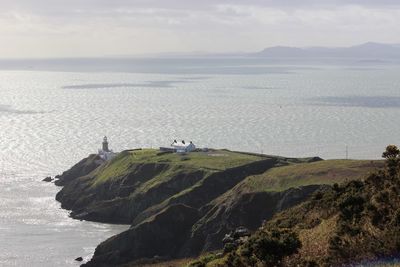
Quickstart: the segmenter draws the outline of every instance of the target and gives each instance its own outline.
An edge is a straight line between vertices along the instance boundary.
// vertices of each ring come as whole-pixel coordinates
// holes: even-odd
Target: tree
[[[400,155],[400,151],[398,147],[395,145],[388,145],[386,148],[385,152],[383,152],[382,157],[386,159],[396,159]]]
[[[399,168],[400,156],[400,152],[399,148],[395,145],[388,145],[386,148],[385,152],[383,152],[382,157],[386,159],[386,162],[387,170],[390,176],[393,177],[398,173]]]

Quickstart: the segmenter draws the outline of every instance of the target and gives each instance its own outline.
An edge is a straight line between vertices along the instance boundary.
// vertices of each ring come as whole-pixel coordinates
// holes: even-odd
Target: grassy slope
[[[134,171],[138,164],[168,164],[169,167],[147,181],[141,183],[132,196],[142,193],[168,180],[179,172],[189,172],[200,169],[209,174],[230,168],[239,166],[265,158],[255,155],[225,150],[212,150],[208,152],[194,152],[186,155],[182,155],[174,153],[160,153],[160,151],[155,149],[141,149],[121,152],[117,157],[107,164],[97,169],[95,174],[95,178],[92,182],[92,186],[96,186],[108,181],[122,177]],[[358,179],[375,170],[383,166],[383,161],[343,160],[330,160],[305,163],[310,159],[301,159],[295,160],[287,159],[281,162],[289,166],[275,167],[260,175],[250,176],[240,183],[232,190],[229,191],[216,200],[223,201],[227,196],[240,194],[246,192],[269,191],[283,191],[295,187],[318,184],[332,184],[341,182],[347,179]],[[192,189],[192,188],[190,187],[176,194],[174,198]]]
[[[383,161],[351,160],[327,160],[310,163],[292,164],[292,165],[274,168],[260,175],[252,176],[246,179],[245,185],[249,187],[250,191],[283,191],[295,187],[319,184],[331,184],[343,182],[347,179],[351,180],[363,178],[369,173],[383,166]]]
[[[226,169],[243,165],[255,161],[263,159],[262,157],[255,155],[229,151],[227,150],[215,150],[208,152],[195,152],[185,155],[181,155],[174,153],[160,153],[160,151],[155,149],[138,150],[124,151],[108,164],[96,170],[96,178],[93,182],[95,186],[108,180],[120,177],[132,171],[135,164],[143,164],[147,163],[162,164],[167,164],[171,166],[166,172],[160,174],[152,180],[148,182],[147,187],[152,187],[152,183],[156,183],[164,178],[174,174],[179,170],[186,169],[190,170],[201,169],[210,172],[220,171]],[[341,160],[328,160],[309,163],[293,163],[288,166],[283,166],[278,168],[274,168],[260,175],[250,177],[246,179],[246,185],[253,191],[282,191],[292,187],[295,187],[314,184],[331,184],[343,181],[348,178],[353,179],[357,179],[378,168],[382,167],[383,161]]]
[[[240,166],[263,158],[259,156],[246,154],[224,150],[215,150],[208,152],[193,152],[186,155],[182,155],[174,153],[160,153],[160,151],[155,149],[144,149],[138,150],[124,151],[106,165],[96,170],[96,178],[94,181],[94,185],[100,184],[108,180],[120,177],[129,173],[138,164],[167,164],[173,168],[170,171],[186,169],[203,169],[211,172],[224,170],[230,168]],[[161,178],[169,175],[167,173],[158,175],[156,178]]]
[[[266,191],[269,192],[281,192],[293,188],[310,185],[330,185],[348,180],[359,179],[380,168],[385,164],[380,160],[373,161],[367,160],[326,160],[309,163],[304,163],[304,160],[295,160],[299,163],[294,163],[289,160],[289,165],[285,166],[275,167],[262,174],[248,177],[231,189],[213,201],[214,204],[219,205],[228,201],[234,201],[241,194]]]
[[[335,186],[328,190],[316,194],[309,200],[297,206],[279,213],[270,221],[265,224],[262,230],[255,233],[255,237],[264,231],[269,231],[273,229],[290,230],[297,233],[302,245],[298,252],[284,259],[282,266],[339,266],[350,263],[363,262],[363,266],[398,266],[399,262],[391,260],[399,254],[400,242],[400,173],[398,168],[396,174],[391,174],[387,171],[380,170],[357,181],[349,181]],[[241,254],[241,249],[245,246],[241,246],[236,252],[235,260],[244,263],[251,258],[247,254]],[[211,262],[206,266],[226,266],[228,255]]]
[[[380,160],[373,161],[367,160],[327,160],[310,163],[289,164],[291,165],[273,168],[260,175],[250,176],[237,186],[220,197],[216,201],[222,203],[232,195],[245,192],[270,191],[283,191],[294,187],[317,184],[329,184],[340,183],[349,180],[354,180],[363,179],[370,174],[384,166],[384,161]],[[302,252],[304,258],[308,258],[312,255],[317,255],[326,256],[329,245],[329,241],[333,234],[328,229],[336,228],[336,222],[335,218],[330,218],[326,220],[322,220],[321,224],[311,230],[307,228],[299,232],[301,240],[304,246]],[[223,266],[224,258],[220,258],[209,262],[208,267]],[[321,218],[321,213],[317,212],[309,212],[307,216],[312,220],[317,220]]]
[[[398,252],[399,228],[398,218],[399,210],[399,185],[398,178],[389,178],[381,174],[370,176],[378,178],[369,178],[364,182],[359,184],[349,183],[342,184],[338,190],[333,190],[321,195],[321,199],[313,199],[306,203],[277,215],[268,225],[283,227],[289,226],[298,232],[303,245],[298,254],[288,260],[288,266],[299,260],[311,260],[322,265],[327,264],[345,262],[349,260],[360,261],[364,259],[375,259],[381,256],[389,256]],[[360,197],[365,202],[358,204],[353,200]],[[351,211],[348,216],[345,212]]]

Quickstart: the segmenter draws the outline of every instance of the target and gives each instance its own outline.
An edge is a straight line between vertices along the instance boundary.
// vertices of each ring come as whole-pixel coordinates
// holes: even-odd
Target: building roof
[[[186,142],[182,140],[183,141],[178,141],[174,140],[174,141],[171,145],[172,147],[179,148],[185,148],[191,145],[195,145],[190,141],[191,142]]]

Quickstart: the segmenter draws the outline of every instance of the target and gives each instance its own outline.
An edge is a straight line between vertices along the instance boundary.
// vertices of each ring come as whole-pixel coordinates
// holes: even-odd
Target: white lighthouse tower
[[[102,146],[102,150],[105,152],[109,152],[108,143],[108,141],[107,136],[104,136]]]
[[[99,149],[98,154],[102,159],[106,161],[110,160],[116,156],[116,152],[115,154],[112,150],[110,150],[108,145],[109,145],[107,136],[104,136],[102,144],[102,149]]]

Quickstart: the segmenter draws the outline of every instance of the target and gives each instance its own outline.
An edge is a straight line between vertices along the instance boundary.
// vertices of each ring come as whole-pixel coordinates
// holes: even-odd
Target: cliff
[[[190,266],[211,266],[215,267],[224,266],[300,266],[398,266],[398,261],[400,250],[400,151],[394,146],[389,146],[383,155],[386,159],[386,166],[360,179],[344,182],[314,193],[309,199],[298,205],[277,214],[250,237],[237,246],[233,246],[222,256],[211,255],[193,262]]]
[[[185,155],[161,152],[153,149],[123,151],[111,161],[101,163],[93,154],[59,176],[58,184],[65,185],[56,197],[63,207],[72,211],[71,216],[75,218],[102,222],[131,224],[130,229],[105,241],[97,247],[94,256],[87,266],[113,266],[146,258],[178,258],[195,256],[205,252],[221,249],[223,236],[239,226],[244,226],[253,231],[259,227],[264,220],[269,220],[276,213],[298,204],[308,198],[312,193],[333,183],[342,181],[349,177],[354,179],[376,168],[381,162],[353,161],[323,161],[318,158],[296,159],[236,152],[225,150],[211,150],[207,152],[195,152]]]

